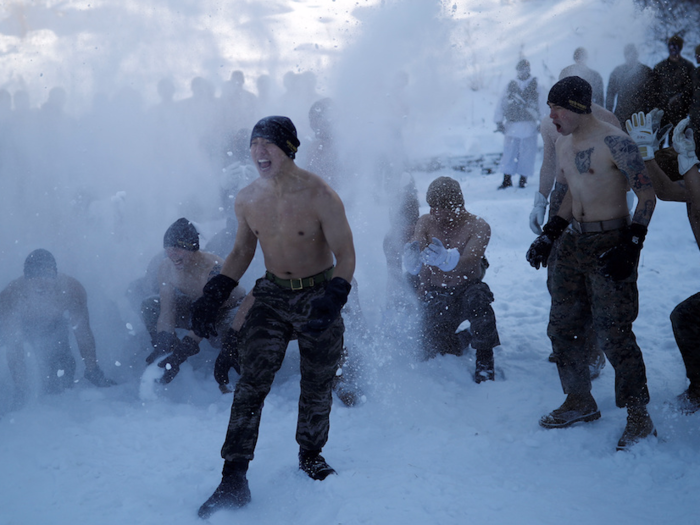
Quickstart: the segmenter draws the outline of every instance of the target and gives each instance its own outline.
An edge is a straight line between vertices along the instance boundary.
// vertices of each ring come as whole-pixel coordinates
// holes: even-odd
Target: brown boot
[[[540,426],[550,429],[553,428],[566,428],[578,422],[589,422],[599,419],[601,416],[600,412],[594,399],[590,393],[584,394],[569,394],[563,404],[549,414],[541,418],[539,422]]]
[[[639,407],[628,407],[627,424],[617,446],[617,451],[622,451],[627,450],[635,444],[651,435],[658,436],[650,416],[647,411],[645,406]]]

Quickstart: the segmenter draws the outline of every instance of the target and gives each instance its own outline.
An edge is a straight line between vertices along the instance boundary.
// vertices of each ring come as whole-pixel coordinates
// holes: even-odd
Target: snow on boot
[[[527,179],[526,177],[520,176],[519,183],[519,187],[521,188],[525,188],[527,184]]]
[[[690,415],[700,410],[700,393],[695,390],[689,388],[677,397],[677,407],[680,412],[686,415]]]
[[[494,360],[493,349],[486,349],[484,350],[476,349],[476,361],[474,381],[478,384],[485,381],[495,381],[494,366]]]
[[[251,501],[251,496],[246,475],[246,469],[233,467],[229,462],[225,462],[224,470],[221,483],[212,495],[198,510],[198,516],[203,519],[207,518],[217,511],[224,509],[230,509],[239,508],[244,506]]]
[[[651,435],[657,436],[657,432],[649,414],[644,406],[639,407],[628,407],[627,424],[621,437],[617,445],[617,451],[623,451],[627,450],[635,444]]]
[[[301,449],[299,453],[299,468],[307,474],[311,478],[315,480],[323,480],[331,474],[337,474],[335,470],[328,465],[325,459],[321,456],[320,451],[315,451],[305,450]]]
[[[594,399],[590,393],[585,394],[569,394],[563,404],[549,414],[541,418],[539,422],[540,426],[550,429],[553,428],[566,428],[578,422],[590,422],[600,418],[601,414]]]
[[[505,174],[504,173],[504,178],[502,183],[497,189],[501,190],[512,186],[511,175]]]

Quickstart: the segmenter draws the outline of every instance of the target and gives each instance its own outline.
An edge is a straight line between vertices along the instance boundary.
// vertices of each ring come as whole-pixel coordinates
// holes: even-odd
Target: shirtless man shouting
[[[224,461],[222,481],[214,493],[199,509],[199,516],[205,518],[221,508],[241,507],[251,501],[246,474],[249,462],[253,458],[264,400],[283,361],[288,342],[294,337],[298,338],[301,374],[301,388],[296,438],[299,445],[299,467],[313,479],[321,480],[335,472],[320,454],[328,438],[333,382],[341,355],[344,327],[340,312],[347,299],[355,266],[355,253],[352,235],[340,197],[321,178],[296,166],[294,159],[299,143],[294,125],[288,117],[272,116],[258,121],[251,134],[251,155],[260,177],[236,195],[235,210],[239,225],[233,249],[226,259],[221,272],[204,287],[204,295],[192,305],[193,332],[202,337],[211,336],[218,307],[226,300],[252,261],[258,242],[261,247],[267,272],[252,289],[254,299],[240,332],[239,360],[241,376],[236,385],[228,430],[222,450]]]
[[[549,92],[548,100],[552,121],[562,137],[556,144],[557,169],[563,173],[569,187],[558,212],[543,228],[543,233],[534,241],[526,256],[532,267],[546,266],[554,241],[561,237],[550,282],[552,301],[548,330],[566,399],[563,405],[540,420],[540,425],[546,428],[563,428],[580,421],[593,421],[601,416],[591,392],[591,382],[584,344],[582,319],[591,316],[598,343],[615,369],[616,405],[628,410],[627,425],[616,447],[621,451],[656,432],[646,407],[649,401],[644,361],[632,331],[632,324],[638,313],[637,268],[639,256],[656,201],[653,189],[637,146],[625,133],[591,115],[591,86],[580,77],[567,77],[556,83]],[[631,221],[625,196],[628,186],[636,193],[638,202]]]

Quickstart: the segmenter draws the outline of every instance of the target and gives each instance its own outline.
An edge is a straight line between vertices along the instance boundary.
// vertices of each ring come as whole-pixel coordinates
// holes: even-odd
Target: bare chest
[[[266,240],[283,238],[288,240],[297,239],[301,241],[314,239],[320,232],[320,220],[310,201],[299,197],[299,199],[265,200],[253,207],[248,215],[248,223],[251,229],[262,243]]]

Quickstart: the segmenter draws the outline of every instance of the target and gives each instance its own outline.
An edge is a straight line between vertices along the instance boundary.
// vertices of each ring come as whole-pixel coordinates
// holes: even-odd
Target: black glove
[[[215,362],[214,369],[214,376],[222,393],[230,393],[229,384],[229,372],[232,367],[240,376],[240,371],[238,345],[238,338],[239,332],[233,329],[229,329],[223,338],[221,350]]]
[[[568,226],[569,222],[558,216],[554,216],[549,222],[542,227],[543,232],[531,245],[527,253],[526,258],[532,267],[539,269],[540,265],[545,269],[547,266],[547,262],[551,252],[554,241],[559,238]]]
[[[603,274],[615,281],[621,281],[626,279],[632,274],[638,263],[640,254],[647,231],[647,227],[637,223],[632,223],[625,231],[620,244],[609,249],[599,256]]]
[[[84,373],[84,377],[88,380],[94,385],[98,387],[106,387],[115,386],[117,383],[112,380],[107,378],[99,367],[95,366],[96,367],[90,369],[86,369]]]
[[[175,347],[179,344],[179,340],[175,334],[170,332],[162,331],[156,334],[152,339],[152,343],[154,350],[147,356],[146,361],[149,365],[161,357],[174,352]]]
[[[160,380],[161,383],[166,384],[170,383],[179,372],[180,365],[186,361],[188,357],[195,355],[200,352],[199,344],[189,336],[185,336],[181,342],[175,346],[173,353],[165,359],[158,363],[158,366],[165,369],[163,376]]]
[[[339,277],[334,277],[327,286],[324,295],[312,301],[311,306],[310,319],[304,327],[302,331],[314,333],[318,336],[327,329],[339,315],[342,308],[345,304],[349,293],[351,289],[351,284]]]
[[[234,288],[238,285],[237,281],[219,273],[207,282],[203,289],[203,295],[191,304],[191,322],[193,332],[199,337],[206,338],[218,335],[215,326],[219,309],[229,297]]]

